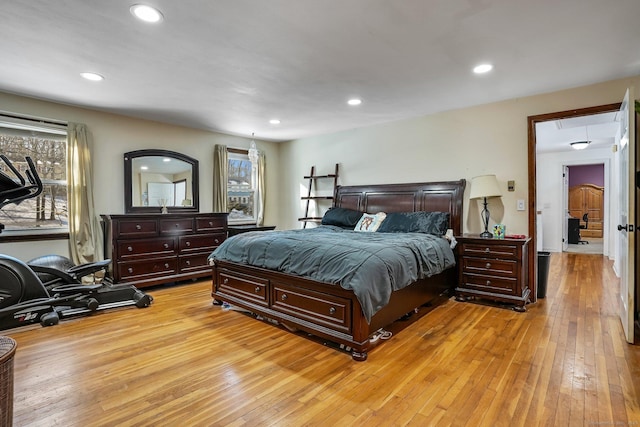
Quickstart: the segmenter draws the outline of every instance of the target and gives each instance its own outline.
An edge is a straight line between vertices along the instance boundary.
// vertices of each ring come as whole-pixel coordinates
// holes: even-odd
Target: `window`
[[[250,160],[246,150],[242,150],[228,149],[228,155],[227,206],[229,214],[228,219],[229,223],[255,223],[257,219],[256,199],[257,175],[256,169]]]
[[[8,116],[0,115],[0,153],[4,154],[18,171],[26,178],[25,172],[28,168],[26,157],[32,158],[39,176],[43,183],[43,190],[40,195],[15,203],[6,204],[0,211],[0,221],[5,227],[2,236],[13,234],[41,234],[68,233],[67,191],[66,170],[66,145],[67,137],[66,126]],[[0,168],[7,176],[18,179],[4,162],[0,162]]]

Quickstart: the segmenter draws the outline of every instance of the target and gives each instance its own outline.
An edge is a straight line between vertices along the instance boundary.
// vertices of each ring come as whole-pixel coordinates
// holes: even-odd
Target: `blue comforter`
[[[392,292],[403,288],[417,280],[437,274],[455,265],[455,258],[447,240],[439,236],[420,233],[363,233],[325,225],[316,228],[282,231],[252,232],[239,234],[226,240],[209,257],[210,261],[223,260],[270,269],[341,286],[354,292],[358,299],[368,322],[375,313],[387,304]]]

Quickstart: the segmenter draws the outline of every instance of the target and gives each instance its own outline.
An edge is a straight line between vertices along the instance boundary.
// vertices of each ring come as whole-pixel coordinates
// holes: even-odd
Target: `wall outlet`
[[[517,210],[520,211],[524,211],[525,209],[525,200],[521,199],[518,199],[517,202]]]

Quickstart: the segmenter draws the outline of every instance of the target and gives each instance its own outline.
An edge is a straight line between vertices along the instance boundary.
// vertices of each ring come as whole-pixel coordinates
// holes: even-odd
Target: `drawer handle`
[[[188,241],[185,243],[187,247],[190,247],[191,245],[192,244]]]
[[[190,266],[191,264],[189,260],[187,260],[186,263],[187,266]]]
[[[261,290],[259,286],[256,286],[255,289],[255,293],[260,293],[260,289]]]
[[[485,269],[490,269],[491,267],[491,265],[488,261],[485,266],[487,268]]]
[[[281,301],[286,301],[288,297],[286,294],[283,294],[281,298],[283,300]]]
[[[229,279],[227,278],[226,277],[223,281],[224,284],[228,284],[229,283]]]
[[[130,253],[131,252],[133,251],[133,248],[130,246],[128,246],[127,249]]]
[[[490,253],[490,248],[488,247],[486,247],[484,252],[486,253]]]
[[[177,222],[175,225],[175,228],[179,228],[179,224]]]
[[[127,271],[129,272],[127,273],[133,273],[133,268],[129,267]]]
[[[209,221],[208,224],[211,228],[213,226],[213,222],[211,221]]]
[[[215,239],[214,241],[217,245],[219,243],[219,239]]]
[[[491,285],[491,281],[489,280],[486,281],[486,286],[490,286]]]
[[[335,307],[331,307],[329,310],[329,314],[333,315],[334,314],[336,313],[336,309]]]
[[[163,245],[165,249],[168,249],[169,247],[168,243],[164,243],[164,245]]]
[[[139,224],[136,224],[135,228],[137,229],[135,230],[141,230],[142,228],[143,227]]]
[[[169,264],[167,263],[165,263],[164,266],[167,270],[169,268]]]

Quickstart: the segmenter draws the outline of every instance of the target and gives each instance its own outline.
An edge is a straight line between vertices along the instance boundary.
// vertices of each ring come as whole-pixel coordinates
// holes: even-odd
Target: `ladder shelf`
[[[307,224],[311,222],[314,223],[319,223],[323,217],[313,216],[309,215],[312,200],[322,201],[325,200],[333,200],[337,184],[339,168],[339,164],[335,163],[335,171],[333,174],[319,175],[315,175],[315,166],[312,166],[309,175],[302,177],[308,181],[308,192],[307,196],[302,196],[300,199],[306,201],[304,217],[298,218],[299,221],[303,222],[303,228],[306,228]],[[316,184],[318,180],[325,180],[328,179],[333,179],[333,188],[332,195],[312,195],[317,188]]]

